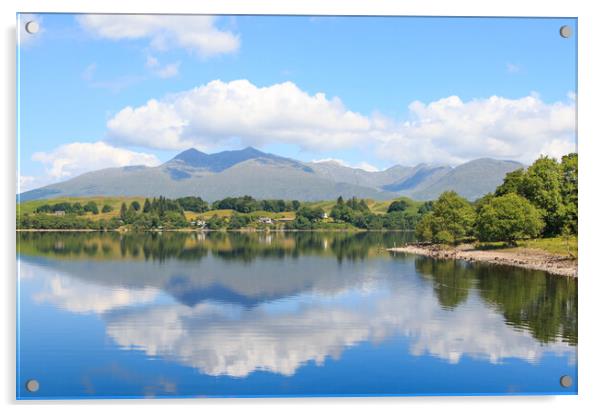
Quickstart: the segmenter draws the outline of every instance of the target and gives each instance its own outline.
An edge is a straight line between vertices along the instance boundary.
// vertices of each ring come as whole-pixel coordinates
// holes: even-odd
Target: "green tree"
[[[401,200],[396,200],[391,203],[388,208],[387,212],[389,213],[399,211],[403,212],[404,211],[409,207],[409,203],[405,200],[403,199],[399,199]]]
[[[575,152],[562,157],[561,164],[561,193],[565,211],[564,222],[564,227],[567,227],[573,234],[577,234],[578,230],[578,156]]]
[[[457,241],[471,234],[472,229],[476,215],[473,207],[468,201],[452,191],[447,191],[442,193],[439,197],[433,204],[433,211],[424,215],[417,230],[417,235],[420,239],[442,243],[449,243],[449,241]],[[439,231],[444,233],[438,235]]]
[[[125,203],[126,202],[122,202],[120,209],[120,217],[122,221],[126,222],[127,218],[127,207]]]
[[[562,199],[562,174],[560,166],[553,158],[547,157],[541,157],[532,164],[527,170],[520,185],[519,194],[525,197],[535,206],[541,210],[545,224],[544,235],[550,236],[560,234],[563,224],[565,211]]]
[[[83,208],[85,212],[90,212],[96,215],[99,214],[98,206],[97,206],[96,202],[92,201],[89,201],[89,202],[85,204]]]
[[[419,207],[418,212],[418,213],[422,215],[432,211],[433,207],[433,201],[426,201]]]
[[[141,209],[141,206],[139,202],[135,200],[130,204],[130,206],[133,210],[137,212],[138,211]]]
[[[502,196],[492,198],[480,208],[476,220],[475,226],[477,238],[481,241],[503,241],[515,245],[517,240],[539,236],[544,226],[543,221],[539,212],[528,200],[514,193],[509,193]]]
[[[108,213],[112,211],[113,209],[113,207],[112,206],[108,204],[104,204],[102,208],[102,213]]]
[[[151,203],[148,198],[145,198],[144,204],[143,207],[143,213],[150,213],[152,208],[151,205]]]
[[[525,170],[521,168],[514,171],[507,173],[502,184],[496,188],[495,192],[495,196],[501,196],[510,193],[521,193],[523,186],[523,182],[525,175]]]

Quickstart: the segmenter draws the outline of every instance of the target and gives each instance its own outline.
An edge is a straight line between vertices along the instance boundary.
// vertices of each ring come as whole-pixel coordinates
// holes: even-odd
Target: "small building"
[[[324,212],[322,215],[322,217],[323,219],[327,219],[329,217],[327,212]]]
[[[65,211],[61,210],[57,210],[59,211],[55,211],[54,214],[56,216],[65,216]]]
[[[259,217],[258,222],[264,224],[270,224],[270,226],[273,222],[271,218],[267,217]]]

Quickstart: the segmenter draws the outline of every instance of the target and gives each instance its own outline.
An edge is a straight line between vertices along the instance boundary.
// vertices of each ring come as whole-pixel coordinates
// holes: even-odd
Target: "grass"
[[[28,213],[32,215],[37,208],[45,204],[52,205],[64,202],[74,203],[78,202],[84,206],[87,202],[93,201],[96,202],[99,210],[99,214],[95,215],[91,213],[86,213],[83,217],[95,220],[105,219],[108,220],[114,217],[118,217],[120,213],[120,209],[122,202],[126,202],[127,205],[136,200],[142,205],[143,205],[145,197],[58,197],[60,198],[44,199],[25,202],[17,205],[17,213],[24,214]],[[105,204],[109,205],[114,209],[107,213],[100,212]]]
[[[578,254],[578,241],[577,236],[572,236],[568,237],[564,237],[544,238],[528,240],[518,242],[519,247],[543,250],[550,253],[559,255],[572,256],[577,258]]]
[[[136,200],[143,206],[145,197],[59,197],[61,198],[44,199],[24,202],[18,205],[18,213],[23,214],[27,213],[32,214],[39,207],[46,204],[53,205],[64,202],[74,203],[78,202],[83,205],[91,201],[95,201],[100,211],[105,204],[112,206],[113,210],[107,213],[100,212],[96,215],[87,212],[83,217],[95,220],[105,219],[107,220],[119,216],[121,204],[125,202],[128,207],[130,203]],[[230,209],[223,210],[213,210],[200,214],[196,212],[189,211],[185,211],[186,220],[192,220],[196,219],[200,216],[204,219],[208,219],[215,215],[219,217],[229,217],[236,212]],[[254,218],[263,217],[268,217],[273,219],[280,218],[295,218],[295,212],[280,212],[279,213],[263,211],[255,211],[247,215]]]
[[[534,239],[518,241],[516,247],[510,247],[506,244],[502,242],[496,242],[478,243],[478,249],[488,250],[495,249],[500,249],[511,250],[517,248],[523,248],[543,251],[551,254],[577,258],[578,256],[578,236],[560,237]]]

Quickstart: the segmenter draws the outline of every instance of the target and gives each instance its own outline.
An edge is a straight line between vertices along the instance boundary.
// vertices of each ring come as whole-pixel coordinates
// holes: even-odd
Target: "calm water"
[[[20,248],[17,397],[31,398],[357,395],[577,393],[577,281],[537,272],[387,253],[384,248],[403,243],[409,234],[395,233],[324,234],[320,233],[251,234],[229,233],[190,234],[176,233],[134,235],[54,233],[27,233],[17,235]],[[27,393],[23,384],[33,377],[41,383],[38,393]],[[558,385],[560,376],[569,374],[576,380],[567,390]]]

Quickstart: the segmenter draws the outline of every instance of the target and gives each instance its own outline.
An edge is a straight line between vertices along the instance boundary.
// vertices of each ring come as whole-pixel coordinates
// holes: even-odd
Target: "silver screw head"
[[[25,26],[25,30],[30,34],[34,34],[38,32],[39,30],[39,24],[37,21],[33,20],[28,22],[27,22]]]
[[[562,27],[561,25],[559,32],[561,37],[565,38],[569,38],[572,34],[572,29],[571,27],[567,25],[563,25]]]
[[[571,376],[565,375],[560,377],[560,384],[561,386],[566,388],[571,386],[572,384],[572,380]]]
[[[26,389],[30,392],[36,392],[38,391],[40,386],[38,381],[34,379],[33,379],[26,381]]]

